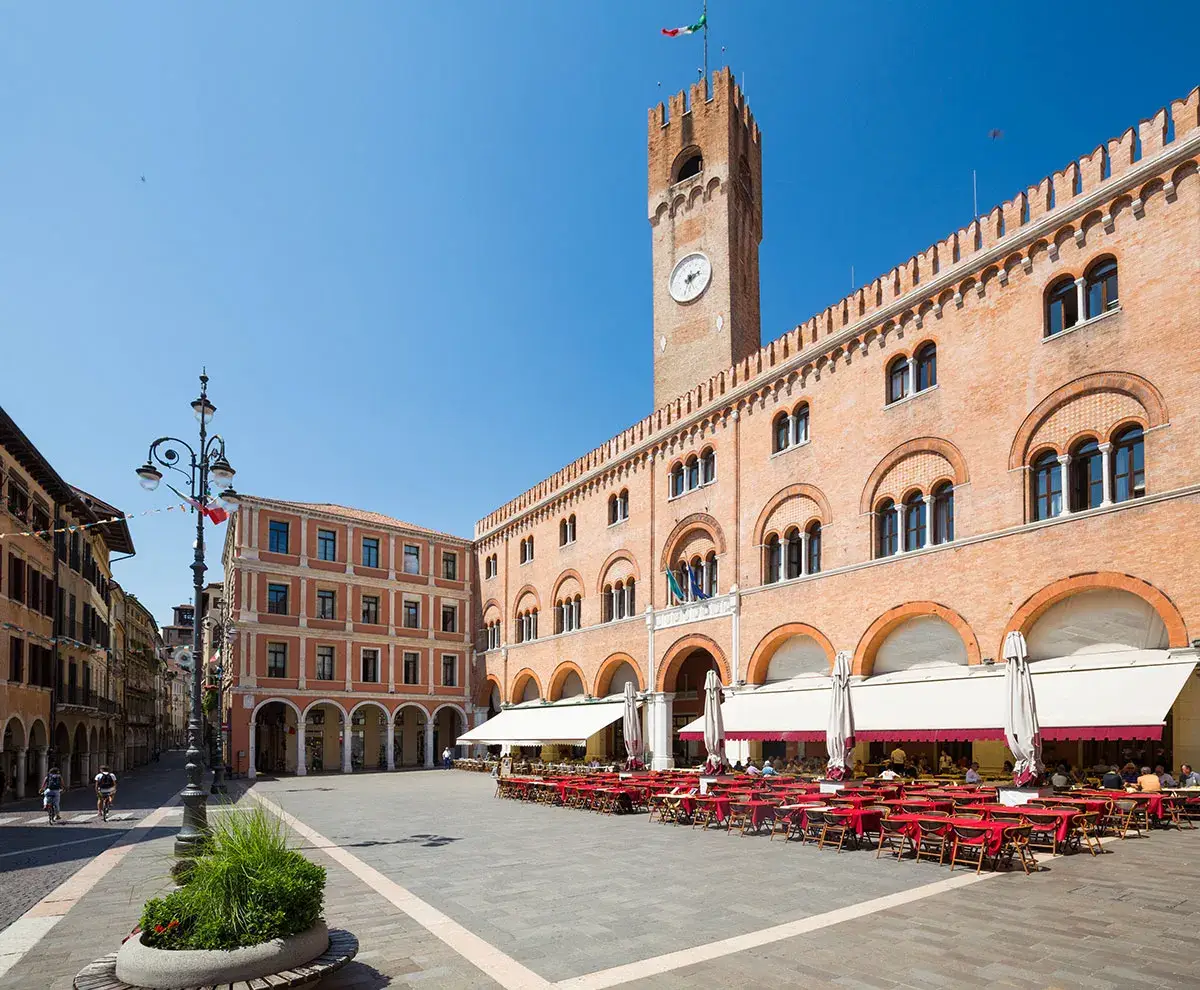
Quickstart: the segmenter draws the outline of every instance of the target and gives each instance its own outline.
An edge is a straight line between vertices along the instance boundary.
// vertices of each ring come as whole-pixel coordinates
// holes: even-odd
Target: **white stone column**
[[[652,708],[650,732],[651,750],[651,769],[657,770],[670,769],[674,766],[671,734],[673,694],[660,692],[655,692],[649,696]]]
[[[352,773],[352,743],[353,735],[351,718],[348,714],[343,721],[343,735],[342,772],[347,774]]]
[[[896,551],[897,555],[905,553],[904,505],[898,501],[895,505],[896,525]]]
[[[390,714],[387,723],[386,754],[386,767],[388,771],[395,771],[395,746],[394,723]],[[390,646],[389,648],[389,657],[390,655]]]
[[[431,768],[434,766],[434,722],[432,716],[427,716],[424,730],[425,742],[424,767]]]
[[[701,586],[701,590],[706,593],[709,586],[709,562],[706,557],[702,563]]]
[[[247,778],[252,780],[257,777],[256,760],[257,738],[257,729],[256,720],[252,713],[249,727],[248,750],[248,761]]]
[[[15,772],[14,791],[16,799],[20,800],[25,797],[26,789],[27,763],[27,748],[22,747],[17,749],[16,754]]]
[[[297,767],[296,772],[298,776],[303,776],[307,774],[306,728],[305,718],[301,717],[298,721],[297,728]]]
[[[654,632],[654,609],[648,602],[645,609],[645,618],[647,630],[647,655],[645,684],[647,692],[652,692],[655,687]],[[645,737],[647,748],[649,748],[650,733],[647,726]],[[650,705],[647,703],[644,707],[648,710]]]
[[[352,641],[347,641],[346,644],[344,687],[347,692],[352,691],[353,666],[356,659],[352,654],[353,649],[353,645]]]
[[[581,628],[581,600],[576,600],[572,602],[573,614],[573,628],[577,629]]]
[[[1075,280],[1075,284],[1077,291],[1077,303],[1078,317],[1077,322],[1082,322],[1088,318],[1086,311],[1086,293],[1085,289],[1086,283],[1084,278],[1080,277]]]
[[[926,518],[925,519],[924,535],[921,548],[927,547],[932,544],[931,535],[933,523],[933,498],[931,494],[924,494],[922,498]]]
[[[1061,516],[1068,516],[1073,513],[1070,505],[1071,483],[1070,470],[1071,456],[1068,452],[1058,456],[1058,460],[1061,467],[1060,471],[1061,489]]]
[[[740,593],[737,583],[730,587],[730,594],[732,598],[731,625],[732,657],[732,671],[731,686],[739,684],[742,680],[740,668]]]
[[[1111,464],[1110,453],[1113,445],[1108,441],[1097,444],[1102,460],[1102,494],[1101,507],[1112,505]]]
[[[298,688],[302,690],[306,689],[307,657],[307,653],[308,639],[301,635],[299,645],[299,665]]]
[[[308,554],[307,543],[307,531],[308,527],[306,519],[301,518],[300,523],[300,538],[299,543],[300,565],[306,567]]]
[[[46,776],[49,768],[48,759],[48,747],[40,747],[36,750],[37,768],[37,778],[39,786]]]

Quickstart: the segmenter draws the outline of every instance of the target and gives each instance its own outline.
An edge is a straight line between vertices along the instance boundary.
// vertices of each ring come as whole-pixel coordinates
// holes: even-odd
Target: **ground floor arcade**
[[[467,712],[455,703],[427,704],[409,700],[366,700],[279,696],[240,696],[253,698],[252,708],[238,707],[236,695],[232,713],[232,744],[227,758],[234,771],[253,778],[260,774],[380,771],[436,766],[445,748],[457,752],[457,738],[467,730]]]

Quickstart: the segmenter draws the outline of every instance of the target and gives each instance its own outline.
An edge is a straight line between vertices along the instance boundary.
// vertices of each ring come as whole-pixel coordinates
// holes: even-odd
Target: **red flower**
[[[166,929],[161,924],[155,924],[155,933],[161,933]]]
[[[168,923],[167,928],[170,929],[177,927],[181,923],[177,919],[173,919]]]

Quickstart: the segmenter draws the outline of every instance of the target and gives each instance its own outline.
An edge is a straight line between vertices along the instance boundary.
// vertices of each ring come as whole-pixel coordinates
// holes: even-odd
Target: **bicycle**
[[[112,802],[112,794],[102,794],[100,797],[100,820],[107,822]]]

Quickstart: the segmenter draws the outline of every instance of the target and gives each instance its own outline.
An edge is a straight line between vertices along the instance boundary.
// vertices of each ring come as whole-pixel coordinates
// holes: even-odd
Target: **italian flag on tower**
[[[662,28],[662,34],[671,38],[694,34],[703,30],[707,24],[706,13],[701,16],[699,20],[693,24],[686,26],[674,28]]]

